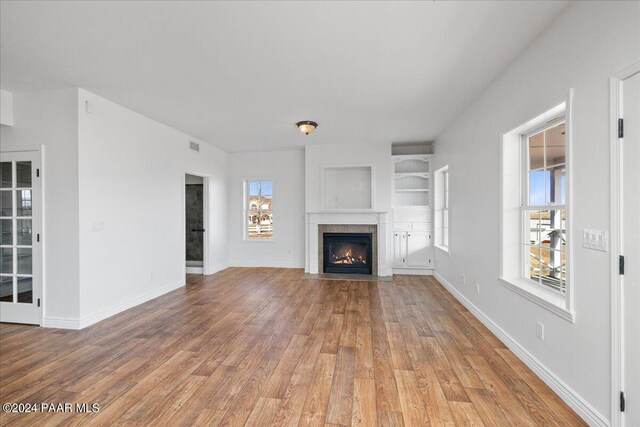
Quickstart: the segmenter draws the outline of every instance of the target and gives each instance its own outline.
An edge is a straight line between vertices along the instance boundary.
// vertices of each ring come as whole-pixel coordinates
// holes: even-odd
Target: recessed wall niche
[[[323,208],[327,210],[366,210],[373,209],[374,205],[373,194],[373,165],[340,165],[338,166],[325,166],[322,170],[322,196]]]

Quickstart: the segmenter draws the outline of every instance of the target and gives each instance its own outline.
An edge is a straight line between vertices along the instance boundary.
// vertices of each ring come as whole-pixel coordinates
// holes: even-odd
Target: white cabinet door
[[[404,266],[406,263],[406,245],[407,243],[406,238],[407,232],[394,231],[393,247],[394,261],[394,266]]]
[[[431,237],[432,237],[430,232],[413,231],[408,233],[407,234],[407,252],[406,257],[408,266],[413,267],[430,267],[432,264]]]

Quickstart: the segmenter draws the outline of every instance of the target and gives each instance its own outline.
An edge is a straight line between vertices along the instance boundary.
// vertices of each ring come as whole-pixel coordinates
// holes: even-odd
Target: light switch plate
[[[608,231],[604,230],[584,229],[583,234],[583,247],[590,249],[602,251],[608,251]]]

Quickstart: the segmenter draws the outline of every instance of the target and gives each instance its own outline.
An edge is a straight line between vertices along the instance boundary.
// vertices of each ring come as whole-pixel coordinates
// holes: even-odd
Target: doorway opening
[[[185,176],[185,252],[186,274],[205,274],[206,246],[207,238],[206,217],[206,179],[205,177],[187,173]]]

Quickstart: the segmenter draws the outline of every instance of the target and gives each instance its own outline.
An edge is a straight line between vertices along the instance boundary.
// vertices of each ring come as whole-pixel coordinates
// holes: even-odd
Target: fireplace
[[[365,274],[373,274],[372,233],[333,233],[325,232],[323,235],[323,272],[328,273]]]

